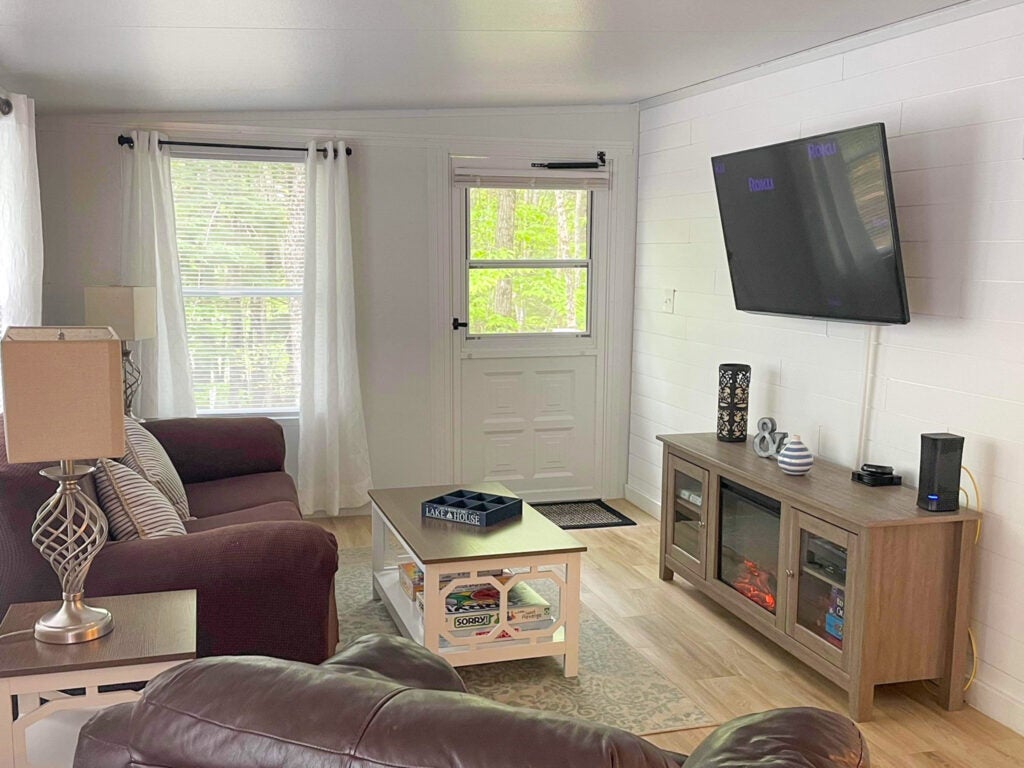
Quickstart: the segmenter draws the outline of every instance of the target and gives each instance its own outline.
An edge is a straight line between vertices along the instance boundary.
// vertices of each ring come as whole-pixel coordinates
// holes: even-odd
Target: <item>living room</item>
[[[789,735],[865,738],[874,765],[1014,766],[1024,761],[1024,612],[1018,588],[1024,536],[1017,469],[1022,465],[1021,288],[1024,4],[999,0],[909,1],[889,4],[618,8],[614,3],[491,5],[323,3],[112,8],[89,2],[64,11],[16,1],[0,23],[0,92],[12,110],[0,118],[5,162],[18,146],[37,171],[2,176],[5,279],[0,326],[112,326],[102,310],[151,311],[153,331],[126,337],[143,382],[128,400],[147,434],[166,450],[193,511],[182,529],[212,541],[207,552],[165,538],[107,543],[84,582],[86,603],[195,589],[194,602],[167,603],[183,622],[162,683],[144,696],[173,693],[175,668],[191,656],[256,655],[315,665],[361,636],[417,635],[415,603],[380,577],[396,556],[416,562],[408,588],[427,604],[466,563],[506,601],[525,575],[550,574],[537,590],[558,618],[548,633],[470,646],[484,664],[446,654],[473,695],[639,734],[645,744],[710,760],[714,729],[747,714],[816,706],[845,718],[786,727]],[[820,312],[743,312],[726,250],[714,158],[879,124],[908,319],[864,321]],[[71,457],[19,464],[13,420],[0,479],[0,609],[61,598],[60,580],[32,544],[35,511],[58,486],[35,471]],[[770,619],[721,591],[722,496],[704,489],[734,480],[782,503]],[[782,563],[807,540],[829,538],[865,575],[847,598],[849,650],[794,637],[800,618]],[[83,665],[61,685],[10,696],[10,762],[45,752],[50,732],[69,761],[83,719],[59,692],[92,685]],[[486,481],[489,496],[522,496],[520,516],[479,537],[464,523],[420,519],[420,502]],[[248,564],[218,573],[219,593],[197,575],[235,541],[203,514],[283,503],[307,519],[245,521]],[[918,509],[915,488],[927,485],[922,434],[963,437],[951,512]],[[691,436],[716,432],[722,364],[749,365],[744,442],[697,444]],[[0,641],[0,657],[45,652],[50,675],[74,654],[128,635],[133,607],[117,602],[109,635],[66,647],[32,640],[20,625]],[[807,477],[790,477],[755,451],[762,416],[815,455]],[[284,272],[258,278],[228,257],[246,229],[291,248]],[[687,476],[697,481],[696,558],[681,553],[668,518]],[[610,527],[546,527],[545,504],[579,502]],[[463,743],[436,752],[393,751],[394,765],[477,764]],[[512,565],[485,546],[519,525],[542,531]],[[43,397],[39,369],[11,367],[3,391]],[[866,487],[848,479],[863,464],[889,465],[903,486]],[[157,765],[233,765],[143,745],[131,745]],[[267,674],[243,660],[208,672],[224,688]],[[236,193],[249,170],[275,191],[250,213]],[[181,550],[142,571],[127,545]],[[251,729],[265,721],[239,697],[223,719]],[[559,763],[597,759],[548,734]],[[615,741],[641,765],[664,765],[638,741]],[[845,754],[777,765],[867,765]],[[24,440],[41,444],[44,420],[29,412]],[[259,332],[220,333],[281,310]],[[231,206],[242,227],[203,226]],[[894,606],[901,608],[871,637],[858,632]],[[194,415],[220,432],[201,433],[175,424]],[[67,404],[84,393],[71,381],[51,395]],[[917,635],[898,626],[901,613],[922,613]],[[517,755],[510,765],[543,765],[554,756]],[[458,727],[410,716],[403,728]],[[739,729],[726,746],[744,749],[757,740]],[[256,491],[239,484],[255,474],[276,477]],[[111,705],[132,706],[134,693],[116,689]],[[269,757],[266,764],[302,764],[308,756]],[[112,758],[81,750],[80,767]],[[395,659],[424,650],[386,647]]]

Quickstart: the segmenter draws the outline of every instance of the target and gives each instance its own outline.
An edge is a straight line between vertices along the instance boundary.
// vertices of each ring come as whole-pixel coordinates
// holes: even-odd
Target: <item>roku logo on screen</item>
[[[811,143],[807,145],[808,154],[811,159],[821,158],[836,155],[838,150],[835,140],[821,143]]]
[[[757,192],[770,191],[774,190],[774,181],[773,177],[756,178],[748,177],[748,188],[750,192]]]

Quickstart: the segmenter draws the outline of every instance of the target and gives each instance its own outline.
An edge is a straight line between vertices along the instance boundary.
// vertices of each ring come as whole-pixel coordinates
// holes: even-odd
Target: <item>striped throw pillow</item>
[[[100,505],[108,521],[111,538],[117,540],[154,538],[187,534],[181,519],[165,495],[137,473],[128,467],[108,459],[100,459],[96,464],[95,483]]]
[[[167,453],[154,436],[140,424],[129,417],[125,417],[125,435],[126,453],[121,460],[123,464],[136,472],[159,490],[171,503],[182,520],[190,519],[190,515],[186,493],[181,480]]]

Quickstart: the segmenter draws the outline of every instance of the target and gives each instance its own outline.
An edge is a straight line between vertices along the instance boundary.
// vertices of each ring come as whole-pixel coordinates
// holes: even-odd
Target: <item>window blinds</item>
[[[305,165],[291,162],[195,158],[172,158],[172,182],[182,286],[197,410],[203,413],[293,411],[298,409],[301,308],[305,226]]]
[[[609,188],[609,173],[607,169],[589,170],[571,170],[567,169],[549,170],[532,168],[528,169],[495,169],[458,166],[453,169],[453,184],[457,187],[565,189],[586,189],[593,190]]]

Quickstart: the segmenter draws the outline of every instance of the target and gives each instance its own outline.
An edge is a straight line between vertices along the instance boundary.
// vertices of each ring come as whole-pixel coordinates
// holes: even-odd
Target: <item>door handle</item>
[[[452,322],[452,330],[455,331],[459,330],[461,328],[468,328],[468,322],[463,322],[457,317],[453,317]]]

